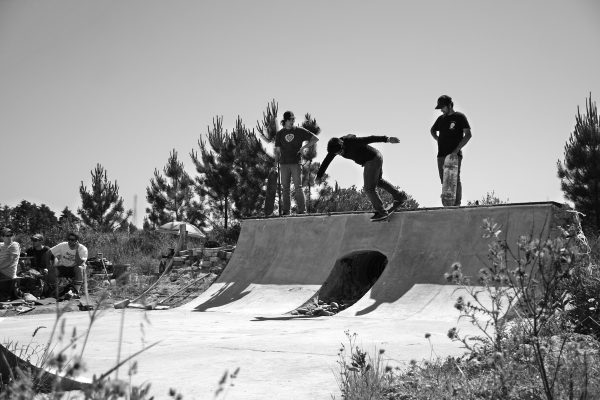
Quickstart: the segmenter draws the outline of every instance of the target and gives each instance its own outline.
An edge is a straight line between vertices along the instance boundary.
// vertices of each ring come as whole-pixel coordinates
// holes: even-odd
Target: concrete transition
[[[385,255],[387,262],[384,271],[368,293],[350,308],[343,311],[340,315],[379,318],[400,318],[408,316],[405,295],[416,284],[420,294],[410,293],[410,315],[423,315],[423,309],[415,309],[415,301],[431,307],[431,299],[422,298],[425,293],[439,298],[438,290],[451,290],[451,288],[423,289],[423,284],[447,284],[443,276],[454,261],[460,261],[466,274],[474,277],[484,264],[487,251],[487,243],[481,239],[483,221],[486,217],[501,225],[503,239],[514,245],[520,236],[546,237],[569,217],[560,204],[547,202],[476,207],[422,209],[398,212],[387,222],[371,223],[367,213],[316,215],[279,219],[245,219],[235,253],[218,281],[203,294],[183,308],[199,311],[214,311],[270,315],[287,313],[301,305],[321,288],[339,259],[361,252],[369,251]],[[430,308],[442,314],[449,309]]]
[[[463,354],[464,350],[447,338],[448,329],[458,325],[463,333],[480,334],[467,322],[457,321],[458,311],[453,308],[457,289],[445,281],[443,275],[455,261],[460,261],[466,274],[475,276],[487,260],[487,242],[481,238],[483,219],[488,218],[501,225],[502,235],[509,245],[515,245],[520,235],[544,238],[557,235],[557,226],[568,222],[570,213],[555,202],[490,206],[425,209],[398,212],[387,222],[369,222],[370,213],[342,213],[281,218],[244,220],[240,237],[232,258],[220,277],[205,293],[183,307],[166,311],[108,310],[93,324],[84,356],[88,375],[105,373],[115,364],[115,356],[120,351],[123,359],[151,343],[160,342],[137,357],[138,373],[132,377],[134,383],[150,381],[156,398],[166,398],[168,389],[174,387],[187,398],[197,399],[212,398],[225,370],[241,369],[233,387],[226,387],[228,399],[331,399],[332,394],[340,395],[335,379],[340,343],[347,343],[344,332],[357,333],[360,347],[373,352],[373,347],[385,349],[386,360],[395,365],[431,357]],[[369,282],[365,294],[347,308],[332,317],[298,318],[289,314],[321,291],[326,292],[336,286],[336,271],[343,269],[343,260],[361,261],[361,273]],[[34,339],[30,336],[36,327],[53,325],[53,315],[35,315],[0,319],[0,337],[14,343],[47,343],[51,329],[40,329]],[[88,313],[67,313],[65,333],[76,327],[79,333],[90,323]],[[365,273],[365,267],[375,263],[377,274]],[[121,341],[119,327],[125,317]]]

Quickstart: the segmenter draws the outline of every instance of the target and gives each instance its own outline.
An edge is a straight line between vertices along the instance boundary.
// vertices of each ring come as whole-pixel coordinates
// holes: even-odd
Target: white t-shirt
[[[77,252],[80,259],[85,262],[88,257],[88,251],[86,247],[80,243],[76,249],[70,249],[68,242],[62,242],[51,248],[51,252],[57,259],[54,265],[61,266],[71,267],[75,266],[76,254]]]
[[[3,243],[0,243],[0,272],[4,275],[11,278],[16,278],[17,269],[20,253],[20,247],[19,243],[14,241],[7,246]]]

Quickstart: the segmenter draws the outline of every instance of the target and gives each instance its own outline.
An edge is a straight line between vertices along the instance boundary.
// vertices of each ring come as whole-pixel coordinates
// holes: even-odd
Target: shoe
[[[383,212],[376,211],[374,215],[372,216],[370,220],[373,221],[379,221],[384,219],[388,217],[389,213],[388,212],[384,210]]]

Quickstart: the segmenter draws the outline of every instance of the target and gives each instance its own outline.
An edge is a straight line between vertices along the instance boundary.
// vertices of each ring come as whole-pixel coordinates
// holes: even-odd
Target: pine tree
[[[272,167],[272,158],[267,152],[253,130],[247,129],[238,115],[235,128],[230,136],[230,140],[233,140],[234,158],[233,166],[237,183],[232,192],[232,197],[235,207],[233,211],[236,218],[249,217],[259,214],[262,210],[263,205],[265,201],[265,195],[264,184],[268,177]]]
[[[320,166],[320,163],[313,163],[314,158],[317,156],[316,143],[303,150],[302,158],[304,161],[302,165],[302,185],[307,188],[305,191],[305,195],[307,208],[307,212],[311,212],[311,189],[315,184],[316,175]],[[308,112],[301,126],[317,136],[320,134],[321,130],[317,123],[316,119],[312,118]]]
[[[146,189],[146,199],[150,206],[147,210],[149,222],[155,227],[174,221],[184,221],[199,226],[203,226],[204,220],[204,214],[196,211],[202,207],[200,202],[194,200],[194,181],[185,170],[183,162],[179,161],[177,152],[174,148],[170,154],[166,164],[163,169],[163,174],[156,168],[154,172],[154,177],[150,179],[150,184]]]
[[[5,206],[0,207],[0,228],[8,227],[10,226],[11,218],[11,213],[12,209],[7,205],[3,205]]]
[[[279,202],[281,199],[281,189],[278,183],[279,172],[278,165],[273,156],[267,153],[266,154],[265,166],[269,169],[265,191],[265,201],[264,212],[267,217],[274,212],[275,197],[277,192],[278,194]],[[267,106],[266,112],[263,112],[263,122],[257,122],[257,130],[263,139],[268,143],[274,145],[275,138],[277,131],[277,123],[278,105],[274,99]]]
[[[193,150],[190,155],[199,175],[196,178],[196,191],[202,198],[206,198],[208,203],[218,214],[224,218],[224,228],[227,229],[232,205],[232,196],[237,183],[234,168],[235,153],[234,144],[229,133],[223,130],[222,117],[217,117],[213,122],[213,128],[208,127],[208,142],[201,137],[198,141],[199,153]]]
[[[557,167],[562,189],[566,198],[574,203],[575,209],[586,215],[583,221],[585,227],[600,231],[600,126],[596,104],[592,100],[591,95],[586,103],[586,114],[582,115],[578,106],[577,111],[575,128],[564,148],[564,162],[558,160]]]
[[[17,232],[29,234],[38,233],[45,233],[58,223],[58,221],[53,211],[47,206],[43,204],[39,206],[24,200],[11,210],[11,228]]]
[[[60,225],[61,224],[64,224],[73,225],[81,221],[80,220],[68,207],[65,207],[62,211],[58,221]]]
[[[81,217],[82,222],[88,226],[101,231],[113,231],[121,226],[132,214],[132,210],[125,211],[123,205],[123,199],[119,195],[119,188],[116,181],[113,183],[108,180],[106,171],[99,163],[91,173],[92,181],[90,193],[82,181],[79,191],[82,201],[82,206],[78,209],[78,213]]]

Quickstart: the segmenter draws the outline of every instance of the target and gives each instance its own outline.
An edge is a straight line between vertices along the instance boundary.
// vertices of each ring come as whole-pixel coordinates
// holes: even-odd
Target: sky
[[[231,130],[238,115],[249,128],[255,128],[271,100],[278,102],[280,116],[289,109],[298,117],[310,112],[321,128],[317,162],[325,158],[328,139],[347,134],[397,136],[400,144],[375,144],[384,156],[384,177],[414,197],[423,208],[441,206],[435,143],[428,131],[440,112],[434,109],[438,95],[447,94],[453,97],[456,110],[466,114],[474,135],[463,151],[463,201],[480,199],[490,192],[509,202],[565,201],[556,174],[556,162],[563,159],[564,146],[573,130],[578,106],[584,110],[589,93],[597,103],[600,95],[600,3],[596,0],[488,0],[365,1],[343,0],[318,1],[256,0],[251,1],[117,0],[0,0],[0,204],[13,207],[23,200],[47,205],[58,214],[66,206],[75,211],[81,204],[79,185],[91,186],[91,172],[99,162],[107,171],[109,180],[117,182],[126,207],[137,210],[135,224],[141,225],[147,205],[144,194],[155,169],[163,170],[171,151],[175,149],[192,177],[196,174],[189,155],[217,116],[222,116],[224,127]],[[338,156],[328,169],[331,184],[362,186],[362,167]]]

